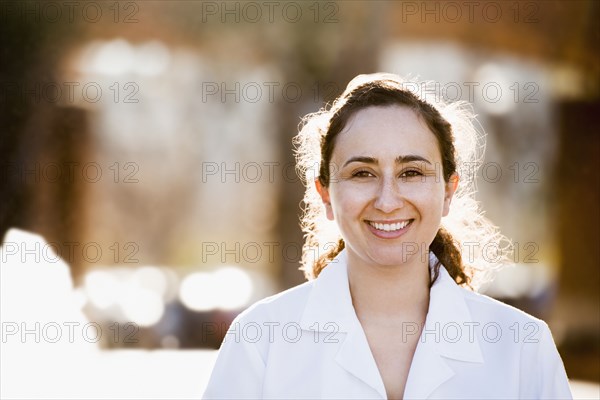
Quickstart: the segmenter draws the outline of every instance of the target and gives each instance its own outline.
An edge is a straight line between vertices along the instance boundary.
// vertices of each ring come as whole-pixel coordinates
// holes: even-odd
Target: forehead
[[[394,105],[392,106],[373,106],[360,110],[350,117],[345,127],[336,138],[333,155],[334,158],[340,157],[345,158],[358,155],[370,156],[382,159],[394,159],[400,155],[419,155],[433,161],[440,161],[440,154],[437,139],[425,122],[415,111],[407,107]]]

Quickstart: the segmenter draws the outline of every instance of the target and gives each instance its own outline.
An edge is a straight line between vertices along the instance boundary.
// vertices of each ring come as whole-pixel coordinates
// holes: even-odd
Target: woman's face
[[[374,107],[360,110],[350,118],[346,126],[336,137],[330,165],[331,174],[329,188],[324,188],[317,182],[317,188],[326,206],[328,218],[337,222],[350,257],[357,257],[366,263],[390,266],[403,264],[413,258],[426,254],[439,228],[442,216],[448,215],[450,202],[458,181],[456,174],[446,183],[443,178],[441,157],[436,138],[421,118],[411,109],[401,106]]]

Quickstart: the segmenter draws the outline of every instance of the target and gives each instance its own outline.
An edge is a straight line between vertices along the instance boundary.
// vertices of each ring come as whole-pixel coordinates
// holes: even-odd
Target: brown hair
[[[407,107],[416,112],[436,137],[442,160],[442,171],[445,182],[449,182],[452,175],[457,172],[459,162],[474,158],[477,136],[472,124],[465,122],[468,118],[459,118],[455,123],[458,128],[472,138],[463,143],[469,148],[464,155],[458,154],[455,147],[456,139],[452,125],[432,102],[405,87],[405,83],[398,76],[389,74],[375,74],[371,75],[360,75],[351,81],[342,95],[336,99],[331,107],[307,116],[304,121],[304,125],[296,138],[298,169],[304,179],[307,190],[304,200],[305,205],[302,225],[306,239],[303,250],[303,269],[308,279],[316,278],[320,273],[345,247],[345,243],[338,233],[335,240],[326,242],[321,231],[326,222],[322,217],[322,210],[319,198],[315,196],[312,180],[317,179],[324,187],[328,187],[330,182],[330,163],[337,135],[344,129],[351,117],[359,111],[368,107],[397,105]],[[440,261],[434,266],[434,273],[431,284],[438,278],[440,262],[457,283],[473,288],[471,284],[475,271],[472,265],[465,265],[456,238],[443,225],[439,229],[429,248]],[[460,227],[470,231],[463,238],[489,239],[498,242],[504,239],[492,224],[482,216],[472,196],[473,192],[468,181],[462,183],[462,189],[457,191],[459,202],[466,212],[462,217]],[[313,163],[317,161],[314,153],[318,153],[318,174]],[[318,254],[314,256],[315,248]],[[459,116],[466,117],[459,112]]]

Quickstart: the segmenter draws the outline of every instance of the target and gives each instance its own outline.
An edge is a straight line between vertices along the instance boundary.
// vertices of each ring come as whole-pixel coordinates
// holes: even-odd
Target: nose
[[[379,186],[374,203],[374,207],[384,213],[391,213],[397,209],[404,207],[405,203],[404,199],[401,193],[400,183],[391,179],[384,179]]]

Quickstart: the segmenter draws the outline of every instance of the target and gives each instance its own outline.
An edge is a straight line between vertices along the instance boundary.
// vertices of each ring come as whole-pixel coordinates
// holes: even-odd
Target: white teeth
[[[393,231],[399,230],[404,228],[408,225],[410,221],[406,219],[406,221],[393,224],[385,224],[373,222],[369,222],[369,224],[375,227],[376,229],[388,232]]]

